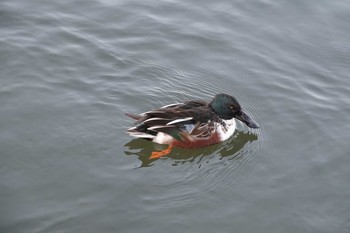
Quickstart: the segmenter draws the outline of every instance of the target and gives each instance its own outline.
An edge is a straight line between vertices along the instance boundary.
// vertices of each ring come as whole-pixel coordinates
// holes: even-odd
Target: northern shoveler
[[[169,144],[168,148],[162,151],[153,152],[150,158],[152,159],[161,157],[169,153],[173,147],[194,148],[203,147],[218,143],[226,140],[232,136],[236,128],[235,118],[243,122],[250,128],[259,128],[259,125],[253,121],[251,117],[244,113],[238,101],[232,96],[225,94],[216,94],[210,103],[199,100],[189,101],[182,103],[177,103],[164,106],[158,109],[142,113],[138,115],[127,113],[125,114],[134,119],[136,126],[129,128],[127,131],[131,136],[148,139],[160,144]]]

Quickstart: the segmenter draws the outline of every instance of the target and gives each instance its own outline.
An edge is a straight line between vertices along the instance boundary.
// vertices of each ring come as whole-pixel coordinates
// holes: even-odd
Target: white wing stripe
[[[175,103],[167,105],[161,107],[161,108],[165,108],[175,106],[182,104],[183,103]]]
[[[145,120],[144,123],[151,121],[158,120],[168,120],[170,119],[162,118],[152,118]]]
[[[182,122],[185,122],[193,119],[193,117],[186,117],[188,118],[183,118],[174,120],[166,124],[166,125],[170,125]]]

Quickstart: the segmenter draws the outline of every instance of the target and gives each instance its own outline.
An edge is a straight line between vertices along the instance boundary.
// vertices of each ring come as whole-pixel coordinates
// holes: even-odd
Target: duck
[[[250,128],[255,129],[260,127],[242,108],[236,98],[227,94],[221,93],[215,95],[210,102],[199,100],[191,100],[180,103],[170,104],[157,109],[137,114],[126,113],[124,114],[134,120],[134,126],[127,129],[127,133],[132,137],[147,139],[159,144],[164,144],[169,145],[165,150],[152,152],[150,159],[155,159],[169,154],[174,147],[189,148],[199,148],[208,146],[222,142],[230,138],[234,133],[236,129],[236,119],[244,123]]]

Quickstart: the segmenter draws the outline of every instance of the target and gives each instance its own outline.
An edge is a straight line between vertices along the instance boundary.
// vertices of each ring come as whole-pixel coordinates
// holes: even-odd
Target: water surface
[[[0,65],[1,69],[0,90],[0,232],[133,232],[202,232],[350,232],[350,156],[350,95],[350,5],[348,1],[227,1],[98,1],[37,1],[5,0],[0,3]],[[233,137],[226,142],[199,150],[176,149],[167,157],[156,160],[147,159],[152,151],[161,147],[145,140],[133,139],[123,132],[133,123],[123,112],[140,113],[163,105],[190,99],[211,99],[214,94],[223,92],[236,96],[243,107],[262,127],[258,130],[250,130],[241,123]]]

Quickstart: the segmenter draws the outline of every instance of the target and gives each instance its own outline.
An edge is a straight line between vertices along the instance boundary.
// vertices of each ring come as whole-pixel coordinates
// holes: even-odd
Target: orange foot
[[[154,159],[159,158],[166,155],[170,153],[173,147],[174,146],[169,145],[169,147],[161,151],[156,151],[152,152],[151,157],[150,155],[149,159]]]

